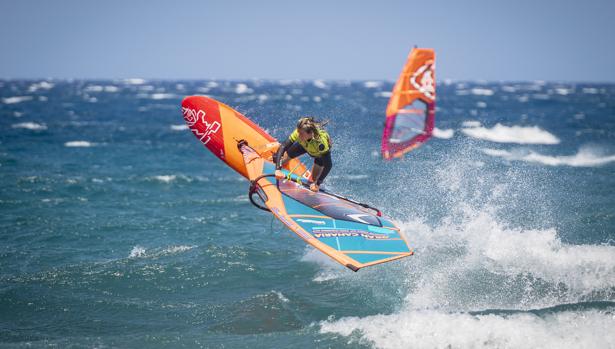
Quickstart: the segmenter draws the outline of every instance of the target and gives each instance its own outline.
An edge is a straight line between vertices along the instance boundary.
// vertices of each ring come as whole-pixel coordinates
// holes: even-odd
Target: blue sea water
[[[384,114],[392,81],[152,81],[134,79],[100,81],[0,80],[0,347],[117,348],[316,348],[615,348],[615,84],[510,82],[491,83],[443,81],[439,83],[435,138],[399,161],[384,162],[379,153]],[[413,257],[352,272],[309,247],[267,213],[252,207],[247,198],[248,182],[212,155],[184,125],[180,105],[183,96],[205,94],[236,108],[278,139],[288,136],[298,117],[308,115],[330,120],[327,127],[334,140],[333,169],[326,182],[328,189],[380,208],[398,224],[416,252]]]

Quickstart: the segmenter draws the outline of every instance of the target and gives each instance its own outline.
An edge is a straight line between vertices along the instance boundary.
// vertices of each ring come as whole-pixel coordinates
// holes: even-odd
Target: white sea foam
[[[526,89],[530,91],[541,91],[546,84],[544,81],[535,81],[533,84],[526,86]]]
[[[538,306],[545,307],[558,302],[558,296],[542,297],[537,290],[545,286],[534,287],[530,282],[520,288],[527,294],[519,301],[502,298],[501,293],[506,287],[506,283],[500,284],[489,279],[500,277],[516,278],[519,274],[528,280],[546,280],[572,301],[597,290],[608,290],[615,281],[615,246],[586,246],[566,245],[558,239],[553,229],[537,230],[523,230],[507,228],[496,221],[488,214],[482,213],[460,225],[446,224],[434,229],[415,221],[401,226],[402,230],[413,230],[414,245],[421,246],[425,253],[435,256],[431,262],[425,263],[429,256],[415,256],[407,278],[416,280],[418,287],[406,297],[403,308],[392,314],[332,319],[320,323],[322,333],[337,333],[345,336],[358,335],[361,342],[371,342],[378,348],[484,347],[489,348],[520,348],[531,347],[548,348],[609,347],[615,344],[615,318],[612,314],[593,310],[555,313],[540,317],[531,313],[474,315],[467,312],[446,310],[450,308],[475,307],[479,310],[512,307],[531,308],[532,304],[546,303]],[[480,270],[490,276],[483,276],[480,281],[490,283],[484,294],[468,296],[477,279],[462,283]],[[441,260],[447,253],[451,258]]]
[[[288,303],[289,301],[290,300],[281,293],[283,292],[273,290],[272,291],[278,298],[278,299],[284,303]]]
[[[554,92],[560,95],[564,95],[565,96],[570,94],[574,92],[574,90],[573,89],[565,88],[556,88]]]
[[[494,91],[490,89],[484,88],[473,88],[472,90],[471,88],[471,93],[475,95],[482,96],[490,96],[494,94]]]
[[[105,92],[114,93],[119,91],[119,88],[115,86],[111,85],[104,86],[98,85],[89,85],[85,87],[84,91],[87,92]]]
[[[434,127],[433,132],[433,136],[437,138],[444,139],[449,139],[453,137],[455,132],[454,131],[453,129],[441,129]]]
[[[158,176],[154,176],[153,178],[158,181],[165,183],[170,183],[176,180],[178,176],[174,175],[160,175]]]
[[[376,81],[367,81],[363,84],[365,88],[379,88],[382,86],[382,82]]]
[[[335,272],[329,271],[320,271],[313,279],[312,281],[319,283],[337,279],[341,277],[341,275],[340,271]]]
[[[193,177],[188,176],[179,174],[181,175],[158,175],[144,178],[147,181],[153,181],[165,183],[171,183],[177,181],[187,182],[200,181],[210,181],[210,178],[201,176]],[[223,181],[230,180],[226,177],[221,177],[216,180]],[[241,176],[239,179],[243,179]]]
[[[32,122],[26,122],[22,123],[14,124],[10,127],[15,128],[20,128],[32,130],[37,131],[46,130],[47,126],[44,124],[40,124]]]
[[[355,180],[366,179],[370,178],[368,175],[364,174],[345,174],[347,175],[343,175],[342,177],[349,180]]]
[[[318,88],[322,89],[326,89],[327,87],[326,83],[322,80],[318,79],[313,81],[313,85]]]
[[[115,86],[111,85],[108,85],[104,87],[104,92],[114,93],[119,91],[119,88]]]
[[[379,97],[386,98],[390,98],[392,96],[392,92],[390,91],[380,91],[375,93],[374,96]]]
[[[262,104],[262,103],[266,102],[269,98],[269,96],[265,94],[260,94],[257,99],[258,99],[258,102]]]
[[[329,176],[333,179],[339,179],[339,178],[347,180],[358,180],[370,178],[368,175],[364,174],[336,174]]]
[[[88,141],[69,141],[64,144],[66,148],[67,147],[91,147],[95,145],[96,144]]]
[[[165,255],[181,253],[192,249],[197,246],[180,245],[178,246],[171,246],[166,248],[162,250],[161,254]]]
[[[31,96],[16,96],[12,97],[2,98],[3,103],[6,104],[14,104],[32,100],[34,98]]]
[[[153,248],[148,250],[147,249],[139,245],[134,246],[129,255],[129,258],[149,258],[165,256],[181,253],[191,250],[197,246],[182,245],[165,247],[166,248]]]
[[[89,85],[85,87],[83,91],[88,93],[97,92],[102,92],[104,89],[104,87],[99,85]]]
[[[608,291],[615,283],[615,247],[599,245],[570,245],[561,241],[554,228],[536,229],[514,228],[502,223],[488,210],[479,211],[462,208],[467,216],[459,222],[443,221],[442,225],[432,228],[419,222],[408,222],[400,225],[401,231],[411,231],[415,245],[430,249],[431,254],[443,256],[447,254],[447,249],[452,248],[458,252],[449,255],[454,264],[449,264],[443,260],[441,265],[430,264],[422,278],[423,286],[407,297],[408,305],[414,308],[425,308],[449,305],[457,310],[461,304],[466,307],[495,308],[520,307],[524,308],[552,306],[561,302],[574,303],[599,290]],[[455,285],[450,282],[465,274],[470,275],[477,270],[481,270],[492,278],[491,285],[483,291],[482,298],[468,299],[463,293],[463,285]],[[514,280],[520,275],[525,275],[527,284],[522,291],[523,297],[520,302],[512,297],[502,297],[497,289],[498,285],[506,284],[505,279]],[[532,283],[533,277],[545,281],[557,290],[552,294],[543,294],[539,287],[535,289]]]
[[[146,255],[146,250],[144,247],[137,245],[133,247],[129,255],[129,258],[138,258],[145,257]]]
[[[189,129],[188,125],[184,124],[179,124],[181,125],[172,125],[170,126],[171,130],[177,131],[181,131]]]
[[[125,84],[132,85],[141,85],[147,82],[146,81],[146,80],[139,78],[131,78],[123,80]]]
[[[35,92],[39,90],[48,90],[54,87],[54,84],[46,81],[41,81],[43,82],[31,84],[28,89],[28,92]]]
[[[174,94],[166,93],[155,93],[150,96],[151,99],[155,100],[172,99],[176,98],[178,97]]]
[[[482,124],[478,121],[473,120],[469,120],[467,121],[463,121],[462,123],[462,127],[480,127],[481,125]]]
[[[575,155],[567,156],[555,156],[545,155],[532,151],[525,151],[521,150],[517,151],[512,151],[492,149],[483,149],[484,153],[491,156],[504,158],[509,161],[520,161],[538,163],[550,166],[594,167],[604,165],[615,161],[615,155],[604,155],[597,151],[591,148],[583,147]]]
[[[557,144],[561,141],[557,137],[547,131],[541,129],[537,126],[528,127],[516,126],[505,126],[498,123],[493,128],[477,127],[465,128],[460,131],[471,137],[484,140],[501,143],[534,144]]]
[[[496,149],[492,149],[486,148],[487,149],[482,149],[483,153],[484,153],[491,156],[500,157],[506,157],[512,155],[509,151],[505,150]],[[507,160],[511,160],[513,159],[509,159]]]
[[[610,313],[590,310],[582,312],[563,312],[541,317],[528,313],[508,315],[474,315],[454,313],[450,314],[433,311],[411,311],[388,315],[378,315],[361,318],[351,317],[321,322],[321,333],[337,333],[348,337],[354,332],[360,335],[363,343],[373,343],[376,348],[560,348],[615,348],[615,317]]]
[[[600,91],[596,88],[583,88],[582,91],[583,93],[588,94],[598,94],[599,92]]]
[[[563,303],[576,303],[597,292],[613,292],[612,287],[615,282],[615,247],[598,245],[572,245],[561,242],[554,228],[536,229],[513,228],[499,222],[490,209],[476,210],[465,206],[433,228],[418,219],[398,224],[419,250],[402,274],[397,272],[396,277],[407,278],[406,282],[415,285],[408,293],[400,310],[392,314],[332,319],[320,323],[322,333],[336,333],[370,343],[379,348],[483,347],[492,348],[559,347],[567,348],[588,347],[609,347],[615,344],[615,317],[610,313],[591,310],[553,313],[539,317],[531,313],[474,315],[468,312],[490,309],[510,309],[525,310],[546,308]],[[323,276],[330,271],[324,269]]]
[[[240,94],[244,94],[251,93],[254,91],[245,84],[241,83],[238,83],[235,87],[235,93]]]
[[[156,88],[154,86],[150,85],[141,85],[137,87],[139,91],[148,92],[154,91]]]

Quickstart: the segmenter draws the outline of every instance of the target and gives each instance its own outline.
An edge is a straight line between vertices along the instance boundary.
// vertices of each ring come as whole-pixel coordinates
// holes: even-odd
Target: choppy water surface
[[[0,341],[2,347],[225,347],[229,348],[314,347],[419,348],[450,347],[529,348],[615,348],[615,85],[541,83],[492,83],[440,82],[435,137],[401,161],[384,162],[379,155],[380,138],[391,82],[295,81],[149,81],[133,79],[116,81],[0,81]],[[327,127],[334,139],[333,170],[326,183],[329,189],[381,208],[399,224],[416,252],[415,256],[353,273],[313,250],[266,213],[252,207],[247,199],[248,182],[209,153],[183,124],[180,99],[191,94],[206,94],[236,108],[277,138],[287,137],[299,116],[310,115],[331,120]]]

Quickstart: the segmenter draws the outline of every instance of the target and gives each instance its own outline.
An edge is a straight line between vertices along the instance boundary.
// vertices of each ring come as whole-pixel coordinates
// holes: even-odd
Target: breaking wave
[[[485,140],[494,142],[503,143],[532,144],[559,144],[560,140],[555,136],[547,131],[543,130],[536,126],[529,127],[515,126],[505,126],[498,123],[492,128],[487,128],[478,126],[474,127],[465,128],[460,131],[473,138]]]
[[[499,157],[509,161],[521,161],[533,163],[537,163],[550,166],[592,167],[604,165],[615,161],[615,155],[609,155],[605,156],[600,154],[589,148],[581,148],[575,155],[563,156],[565,155],[556,156],[544,155],[537,152],[520,150],[516,151],[512,151],[493,149],[485,149],[481,150],[486,154],[495,157]]]

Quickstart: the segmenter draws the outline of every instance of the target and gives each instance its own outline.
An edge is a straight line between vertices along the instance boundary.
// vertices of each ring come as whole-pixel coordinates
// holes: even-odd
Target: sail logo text
[[[435,84],[434,75],[435,65],[432,61],[428,61],[428,63],[418,68],[411,77],[410,80],[411,85],[422,93],[427,97],[435,101]]]
[[[195,135],[199,138],[201,142],[205,145],[210,141],[210,136],[211,134],[215,134],[219,129],[220,128],[220,124],[216,121],[212,123],[203,122],[206,127],[205,132],[200,132],[198,129],[194,128],[192,130]]]
[[[182,108],[183,115],[187,123],[191,128],[192,131],[203,144],[207,145],[211,138],[210,135],[216,133],[220,128],[220,123],[216,121],[210,123],[205,119],[206,113],[202,110],[195,111],[194,109]],[[205,127],[204,131],[192,127],[200,120]]]
[[[203,110],[198,110],[182,107],[182,110],[183,116],[185,120],[189,127],[192,127],[199,119],[203,120],[204,123],[206,114]]]
[[[318,238],[341,237],[362,237],[366,239],[386,239],[390,238],[387,235],[370,233],[371,232],[366,232],[358,230],[333,229],[329,230],[319,229],[315,229],[311,232],[313,232],[314,237]]]

